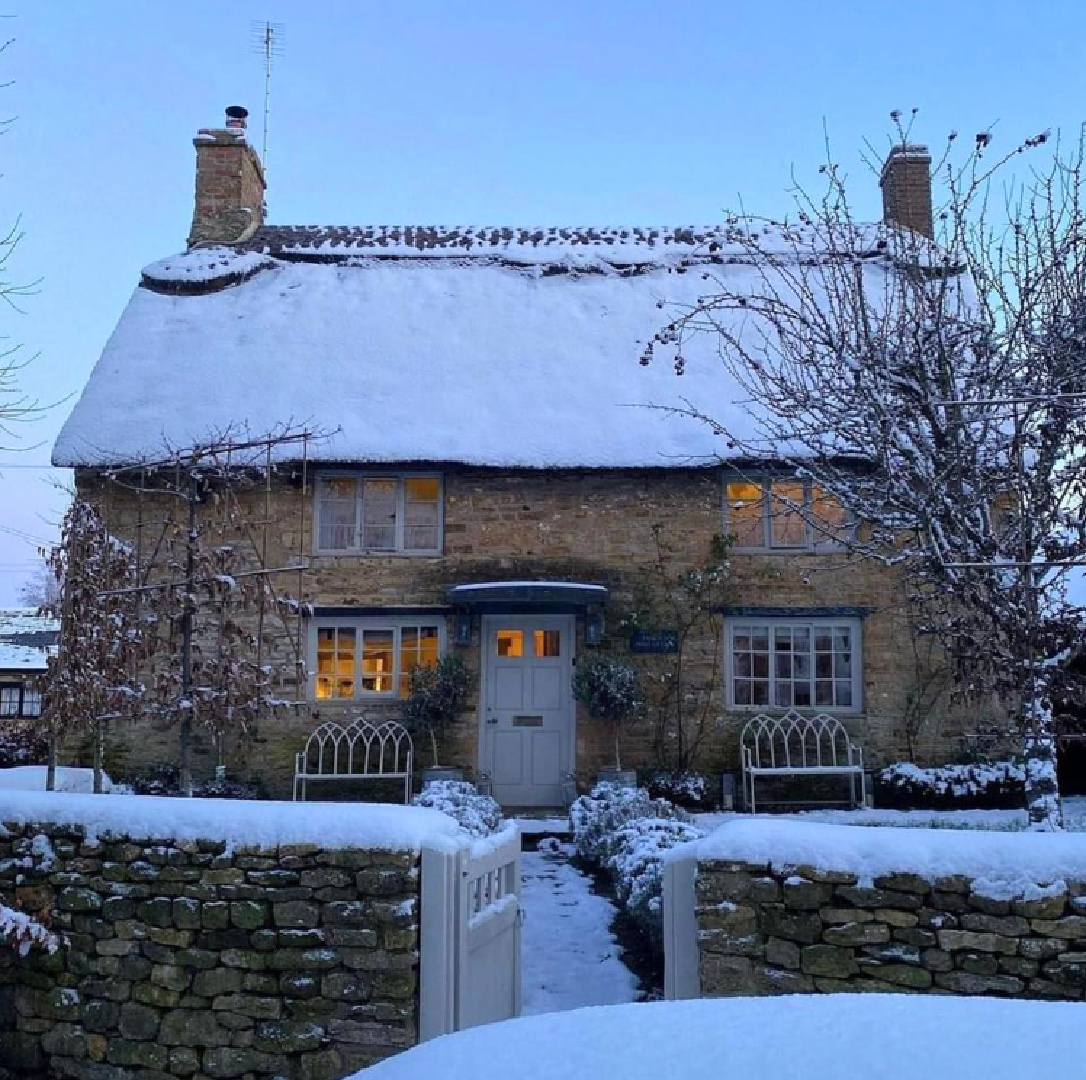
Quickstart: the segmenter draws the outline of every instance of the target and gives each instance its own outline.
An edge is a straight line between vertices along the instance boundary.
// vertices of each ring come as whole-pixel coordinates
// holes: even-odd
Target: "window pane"
[[[437,478],[409,478],[404,481],[405,513],[404,543],[407,550],[435,550],[438,546],[438,530],[440,483]]]
[[[842,681],[838,680],[835,684],[836,692],[836,705],[843,707],[848,707],[852,705],[852,686],[850,681]]]
[[[777,681],[774,685],[774,704],[779,707],[790,707],[792,704],[792,684],[787,681]]]
[[[534,656],[539,657],[560,657],[560,630],[542,630],[538,629],[533,632],[534,642]]]
[[[736,677],[750,677],[752,674],[752,666],[750,653],[745,652],[735,652],[733,655],[733,670]]]
[[[318,699],[351,698],[354,694],[356,632],[353,628],[323,627],[317,630],[317,646],[315,694]]]
[[[827,654],[816,654],[815,661],[815,674],[817,678],[831,678],[833,675],[833,659],[831,655]]]
[[[368,478],[363,483],[362,526],[362,547],[369,550],[396,550],[396,521],[399,481],[391,478]]]
[[[804,483],[800,481],[778,481],[771,484],[771,498],[768,505],[770,524],[771,546],[777,548],[801,548],[807,546],[807,525],[802,513],[805,498]]]
[[[752,665],[753,675],[757,678],[768,678],[769,671],[768,654],[755,653],[752,657]]]
[[[735,537],[735,544],[740,547],[765,547],[763,489],[761,483],[729,482],[726,486],[727,524],[729,534]]]
[[[817,680],[815,684],[815,704],[818,706],[833,706],[833,682],[829,680]]]
[[[815,545],[833,546],[849,536],[851,532],[851,516],[841,504],[831,495],[814,486],[812,490],[812,514]]]
[[[836,653],[834,659],[834,675],[838,678],[850,678],[852,673],[851,666],[851,654],[847,653]]]
[[[17,686],[10,686],[6,687],[0,687],[0,716],[17,716],[19,713],[20,695],[20,688]]]
[[[394,631],[390,629],[363,629],[362,634],[362,690],[374,693],[388,693],[393,689],[394,664],[394,653],[393,649]]]
[[[29,717],[36,717],[41,714],[42,700],[40,691],[35,689],[25,688],[23,694],[23,715]]]
[[[809,681],[799,681],[797,680],[794,685],[794,702],[795,706],[801,708],[811,706],[811,689]]]
[[[498,630],[496,634],[497,650],[497,656],[514,658],[523,656],[524,642],[523,630],[517,629],[511,630]]]
[[[317,486],[318,514],[318,546],[323,549],[344,550],[355,546],[357,519],[357,481],[353,479],[325,478],[319,480]]]
[[[746,679],[737,679],[735,682],[735,705],[747,705],[751,704],[751,682]]]
[[[438,632],[436,627],[405,627],[400,629],[400,659],[399,692],[401,697],[406,697],[409,691],[411,669],[417,666],[433,666],[438,661]]]
[[[769,684],[767,680],[757,680],[752,683],[752,704],[757,705],[768,705]]]

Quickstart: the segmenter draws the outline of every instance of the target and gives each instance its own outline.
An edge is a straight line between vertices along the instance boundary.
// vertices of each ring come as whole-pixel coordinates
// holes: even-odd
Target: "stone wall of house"
[[[1079,1000],[1086,991],[1086,881],[1069,882],[1066,889],[1038,888],[1035,899],[995,899],[967,877],[955,876],[930,881],[910,873],[889,874],[861,887],[855,875],[801,867],[783,872],[742,862],[709,861],[698,864],[695,888],[701,995],[716,996],[877,991],[975,994]]]
[[[627,639],[619,623],[637,605],[639,591],[652,577],[656,554],[652,531],[659,526],[678,570],[706,566],[714,536],[722,531],[722,482],[716,470],[508,471],[455,467],[444,470],[444,556],[313,556],[313,502],[296,477],[277,479],[271,500],[267,564],[282,567],[307,558],[307,570],[275,578],[280,591],[318,605],[369,606],[441,605],[449,585],[500,579],[576,580],[604,584],[611,590],[604,647],[623,650]],[[863,622],[864,711],[842,719],[873,765],[910,756],[926,761],[941,760],[958,751],[963,718],[934,697],[929,710],[916,690],[931,666],[930,643],[916,640],[905,615],[901,586],[892,572],[844,553],[733,554],[729,605],[798,608],[860,607],[870,612]],[[359,709],[323,704],[283,710],[263,722],[255,745],[238,745],[230,754],[231,772],[258,772],[274,795],[288,795],[293,757],[318,719]],[[694,645],[696,677],[719,674],[699,764],[710,771],[738,768],[738,733],[745,716],[726,712],[720,636],[711,634]],[[142,551],[152,550],[169,500],[138,500],[127,490],[80,474],[79,488],[104,506],[110,527],[129,538],[142,533]],[[112,736],[121,773],[176,756],[169,730],[117,731]],[[581,714],[577,731],[578,776],[585,783],[611,756],[609,733]],[[284,675],[284,696],[298,692],[295,646],[307,637],[290,619],[269,650]],[[444,748],[449,763],[475,768],[478,719],[474,701]],[[625,754],[631,766],[653,765],[653,727],[645,724],[625,734]],[[472,645],[460,648],[466,661],[478,669],[481,633],[477,619]],[[252,518],[264,520],[263,492],[252,493]],[[583,619],[578,619],[578,653],[583,650]],[[666,658],[645,661],[659,672]]]
[[[83,1080],[162,1080],[166,1077],[331,1080],[416,1043],[418,1030],[419,884],[418,855],[376,850],[326,850],[313,846],[226,850],[221,842],[89,840],[79,827],[3,825],[0,829],[0,897],[36,914],[68,939],[68,946],[51,955],[0,953],[0,1062],[15,1075]]]

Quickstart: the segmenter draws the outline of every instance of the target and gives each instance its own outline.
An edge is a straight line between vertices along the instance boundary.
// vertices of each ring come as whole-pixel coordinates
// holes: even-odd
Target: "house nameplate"
[[[648,631],[644,630],[634,630],[631,634],[629,644],[631,652],[638,653],[675,653],[679,652],[678,639],[678,632],[674,630]]]

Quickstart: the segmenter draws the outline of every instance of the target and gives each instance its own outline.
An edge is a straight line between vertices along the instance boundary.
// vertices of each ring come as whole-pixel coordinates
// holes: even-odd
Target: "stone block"
[[[858,922],[854,923],[826,927],[823,932],[822,939],[829,944],[848,946],[875,945],[888,942],[890,938],[890,931],[886,925],[876,922]]]
[[[968,913],[961,916],[960,925],[963,930],[985,932],[998,934],[1008,937],[1021,937],[1030,934],[1030,924],[1026,918],[1015,915],[998,916],[976,913]]]
[[[806,946],[801,952],[801,969],[804,974],[834,978],[846,978],[857,973],[859,969],[851,950],[827,944]]]
[[[823,922],[827,924],[857,923],[874,921],[875,916],[871,911],[863,909],[850,907],[826,907],[819,910],[819,915]]]
[[[1019,995],[1026,985],[1019,978],[1008,975],[979,975],[961,971],[935,972],[934,979],[936,987],[960,994],[969,994],[1010,996]]]
[[[787,908],[808,911],[817,910],[830,904],[833,898],[833,890],[831,885],[812,882],[798,876],[790,876],[783,881],[782,894],[784,904]]]
[[[981,933],[968,931],[942,930],[937,933],[939,947],[948,952],[963,950],[1014,955],[1017,951],[1017,941],[992,933]]]
[[[153,1008],[133,1002],[127,1002],[121,1007],[118,1028],[122,1037],[129,1040],[140,1041],[150,1041],[155,1039],[158,1034],[160,1023],[159,1013]]]
[[[752,962],[749,958],[714,954],[702,954],[700,958],[700,983],[703,997],[724,996],[747,996],[762,993],[755,980]],[[339,1032],[337,1025],[332,1025],[330,1029],[338,1038]]]
[[[802,912],[767,906],[762,909],[762,932],[767,936],[774,936],[805,944],[813,944],[821,939],[823,929],[821,919],[816,912]]]
[[[874,881],[875,888],[898,892],[918,894],[924,896],[931,892],[933,887],[931,882],[922,876],[911,873],[898,872],[876,877]]]

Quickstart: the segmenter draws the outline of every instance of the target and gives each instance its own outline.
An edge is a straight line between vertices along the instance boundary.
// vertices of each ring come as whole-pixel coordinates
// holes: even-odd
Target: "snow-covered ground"
[[[0,769],[0,789],[9,790],[45,791],[47,767],[43,765],[30,765]],[[59,792],[80,793],[91,793],[93,789],[93,770],[89,768],[82,768],[58,766],[56,772],[55,790]],[[131,789],[124,785],[114,783],[107,774],[103,774],[103,790],[108,793],[121,794],[130,793]]]
[[[719,999],[632,1004],[530,1017],[482,1026],[427,1042],[356,1074],[355,1080],[417,1080],[421,1077],[440,1077],[444,1080],[476,1080],[482,1073],[525,1080],[596,1080],[613,1076],[629,1080],[700,1080],[711,1077],[741,1077],[753,1080],[837,1080],[841,1077],[861,1077],[865,1080],[1036,1080],[1080,1075],[1083,1005],[1079,1003],[940,996],[872,994]]]
[[[543,841],[543,850],[522,853],[522,905],[525,915],[522,936],[522,1015],[527,1015],[573,1009],[585,1006],[634,1002],[638,995],[637,978],[621,963],[619,946],[609,928],[617,912],[609,900],[592,892],[590,880],[569,862],[571,849],[554,841]]]

